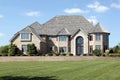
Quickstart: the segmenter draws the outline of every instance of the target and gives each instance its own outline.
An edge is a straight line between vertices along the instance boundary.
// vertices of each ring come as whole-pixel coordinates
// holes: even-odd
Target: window
[[[49,35],[48,40],[52,40],[52,36],[51,38]]]
[[[103,35],[103,40],[106,41],[108,41],[108,35],[106,34]]]
[[[85,53],[84,52],[83,48],[84,50],[84,40],[82,36],[78,36],[76,39],[76,55],[81,54]]]
[[[93,40],[93,36],[91,34],[89,37],[90,42],[91,41]]]
[[[68,36],[59,36],[59,41],[68,41]]]
[[[96,39],[97,41],[100,40],[100,34],[96,34]]]
[[[59,47],[59,52],[63,52],[61,53],[67,52],[67,48],[65,47]]]
[[[22,51],[25,55],[27,51],[27,45],[22,45]]]
[[[101,46],[100,45],[96,45],[96,49],[99,50],[101,49]]]
[[[24,41],[29,40],[30,40],[30,36],[31,38],[30,33],[21,33],[21,40],[23,41],[26,40]]]

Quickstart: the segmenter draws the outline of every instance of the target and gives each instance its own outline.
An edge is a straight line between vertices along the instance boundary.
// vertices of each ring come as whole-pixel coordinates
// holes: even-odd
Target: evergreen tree
[[[15,44],[10,44],[9,48],[8,53],[9,56],[13,56],[19,54],[19,50]]]
[[[37,50],[35,45],[33,44],[28,44],[27,47],[27,54],[29,55],[33,55],[37,54]]]

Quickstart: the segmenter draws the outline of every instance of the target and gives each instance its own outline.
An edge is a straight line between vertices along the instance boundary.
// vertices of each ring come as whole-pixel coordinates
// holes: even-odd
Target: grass
[[[44,62],[40,61],[42,62],[0,62],[0,80],[119,80],[120,78],[120,61],[118,60],[96,60],[98,61],[92,60],[83,60],[79,61],[62,61]]]

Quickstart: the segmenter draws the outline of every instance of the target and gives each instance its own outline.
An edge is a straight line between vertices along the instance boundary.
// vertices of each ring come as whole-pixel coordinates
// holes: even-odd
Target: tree
[[[8,53],[9,56],[13,56],[19,54],[19,50],[15,44],[10,44],[9,48]]]
[[[0,54],[3,56],[7,56],[8,54],[9,45],[4,45],[6,46],[1,46],[0,49]]]
[[[37,50],[35,45],[33,44],[28,44],[27,47],[27,54],[29,55],[33,55],[37,54]]]
[[[114,47],[114,52],[117,53],[118,53],[119,47],[118,45]]]

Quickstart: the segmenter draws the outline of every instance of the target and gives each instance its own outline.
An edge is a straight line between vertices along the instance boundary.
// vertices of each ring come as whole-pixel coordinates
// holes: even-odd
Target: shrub
[[[120,57],[120,54],[109,54],[110,57]]]
[[[120,54],[120,50],[118,50],[119,55]]]
[[[109,54],[110,50],[105,50],[105,54],[103,55],[109,56]]]
[[[93,49],[93,54],[97,56],[101,56],[101,50],[99,50],[95,49],[94,51]]]
[[[46,56],[53,56],[53,53],[48,53],[46,54],[44,55]]]
[[[113,49],[110,49],[109,53],[114,53]]]
[[[106,57],[105,56],[107,55],[105,53],[100,56]]]
[[[80,56],[82,54],[76,54],[76,56]]]
[[[52,54],[55,56],[59,56],[61,54],[57,53]]]
[[[9,45],[5,45],[7,46],[1,46],[0,49],[0,55],[3,56],[7,56],[8,55]]]
[[[31,56],[35,56],[33,55],[37,54],[37,50],[35,45],[33,44],[28,44],[27,47],[27,54]]]
[[[118,53],[119,47],[118,45],[114,47],[114,53]]]
[[[21,55],[23,56],[27,56],[29,55],[23,54]]]
[[[71,54],[70,52],[69,56],[73,56],[72,52]]]
[[[19,50],[15,44],[10,44],[8,52],[9,52],[8,55],[9,56],[14,56],[18,54],[19,54]]]
[[[66,53],[62,53],[61,56],[66,56]]]
[[[42,54],[41,56],[45,56],[47,54],[43,53]]]
[[[87,54],[83,54],[83,56],[87,56]]]

